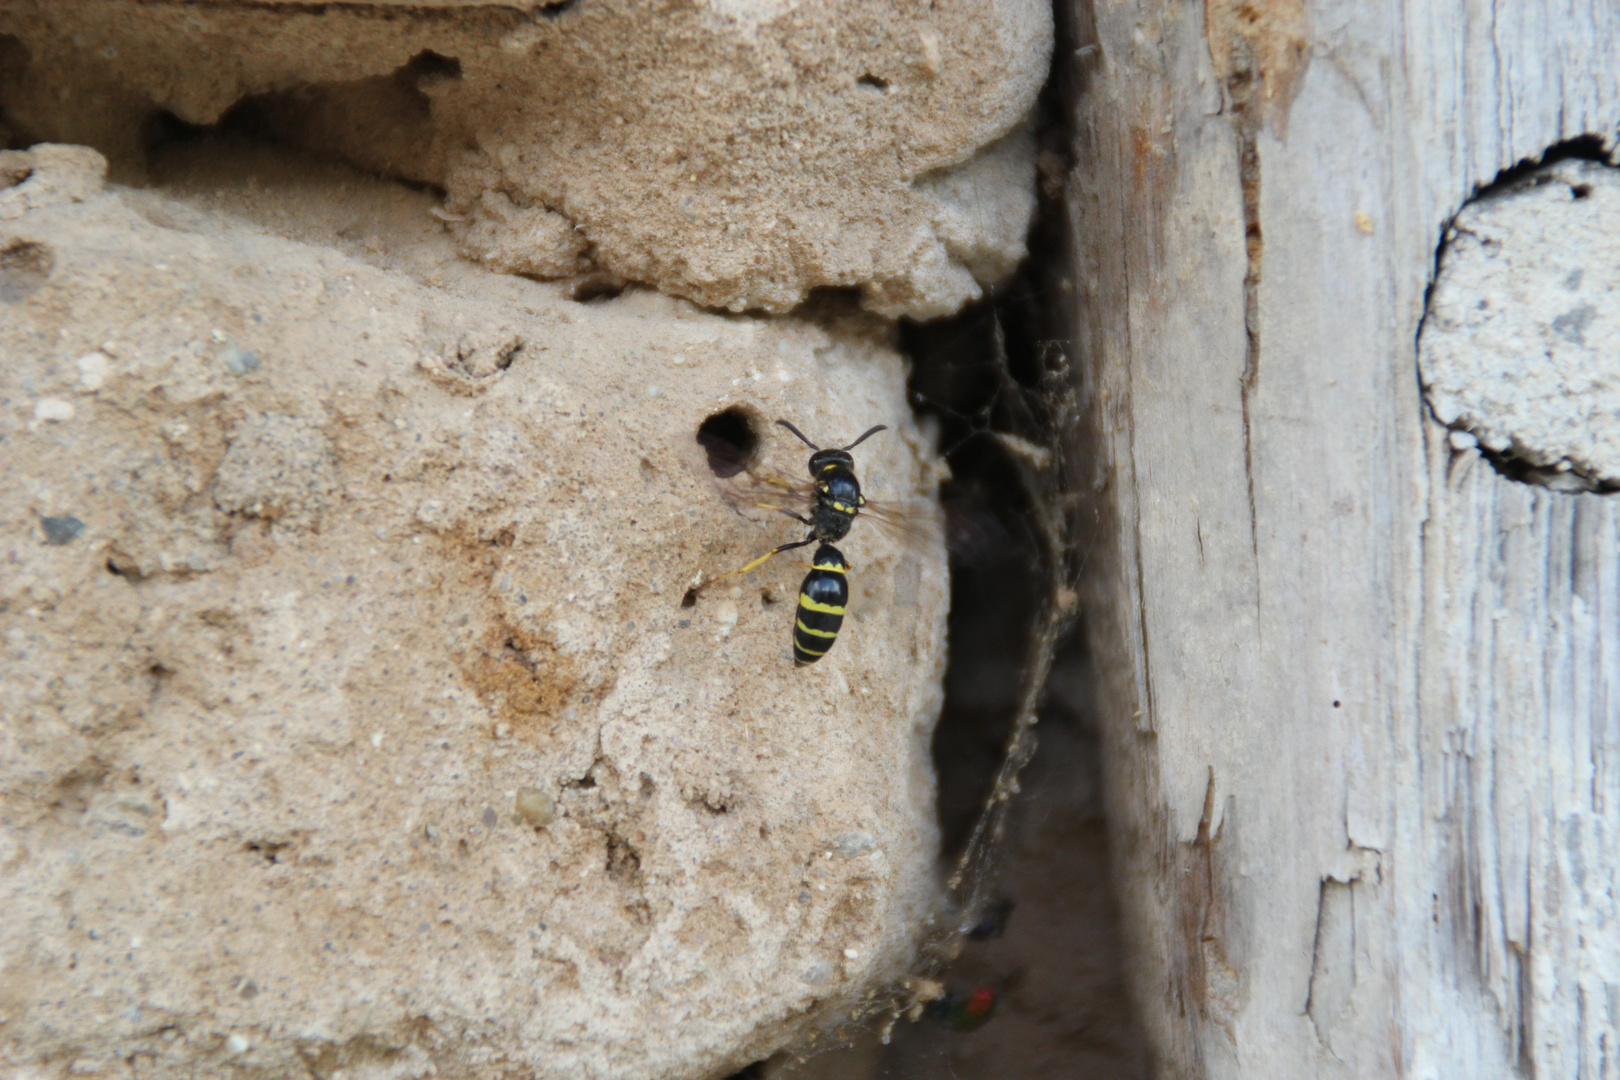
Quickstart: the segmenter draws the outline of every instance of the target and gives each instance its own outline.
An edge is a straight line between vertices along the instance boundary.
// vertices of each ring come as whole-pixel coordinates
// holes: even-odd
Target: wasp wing
[[[800,516],[815,504],[812,486],[807,482],[797,482],[773,473],[755,470],[740,473],[732,478],[715,478],[714,485],[726,503],[745,516],[755,516],[751,512],[757,510],[781,512],[794,516]]]
[[[876,501],[868,499],[861,509],[859,518],[868,518],[881,528],[904,540],[908,544],[928,545],[938,542],[944,534],[937,509],[933,503],[920,500],[906,502]]]
[[[868,498],[856,520],[848,550],[857,566],[850,580],[855,599],[851,611],[859,612],[889,609],[907,612],[916,606],[920,585],[925,578],[934,578],[944,566],[940,554],[944,534],[937,505],[928,499],[876,500]],[[877,539],[886,536],[888,544]],[[864,532],[866,537],[853,539]]]

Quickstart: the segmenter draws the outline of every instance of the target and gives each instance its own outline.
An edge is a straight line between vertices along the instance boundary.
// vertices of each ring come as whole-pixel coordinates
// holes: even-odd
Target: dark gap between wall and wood
[[[945,705],[933,739],[944,872],[954,878],[955,926],[925,944],[918,971],[948,995],[926,1007],[917,1023],[874,1024],[837,1050],[761,1064],[759,1075],[807,1080],[921,1080],[1138,1078],[1151,1067],[1127,987],[1125,941],[1115,894],[1102,788],[1101,744],[1077,589],[1087,550],[1101,540],[1082,518],[1080,488],[1096,482],[1092,462],[1078,460],[1077,447],[1095,444],[1082,430],[1087,357],[1078,355],[1073,229],[1064,195],[1074,138],[1065,121],[1083,71],[1067,58],[1088,55],[1060,4],[1054,73],[1040,105],[1040,202],[1026,264],[997,294],[950,319],[902,326],[901,347],[912,360],[911,396],[917,414],[935,426],[953,477],[942,489],[951,554],[952,592]],[[1039,748],[1019,775],[1019,759],[1032,748],[1015,734],[1028,713]]]

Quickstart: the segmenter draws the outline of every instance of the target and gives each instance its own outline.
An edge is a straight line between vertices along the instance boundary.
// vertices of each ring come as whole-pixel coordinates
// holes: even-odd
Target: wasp
[[[833,544],[846,536],[867,501],[860,488],[851,450],[876,433],[887,430],[887,425],[876,425],[842,448],[820,448],[788,421],[778,419],[777,424],[792,433],[813,450],[807,466],[812,482],[808,494],[812,502],[807,515],[779,506],[760,504],[766,508],[776,509],[808,527],[806,537],[779,545],[735,571],[710,580],[704,587],[722,579],[747,574],[776,555],[815,543],[820,544],[811,562],[811,568],[800,587],[793,639],[793,653],[796,666],[812,664],[831,648],[841,627],[848,601],[847,573],[853,568]],[[783,480],[768,480],[776,486],[797,492],[794,486]]]

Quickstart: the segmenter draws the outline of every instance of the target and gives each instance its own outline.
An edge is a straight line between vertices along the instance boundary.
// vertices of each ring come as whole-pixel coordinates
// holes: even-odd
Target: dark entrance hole
[[[26,299],[43,287],[55,263],[50,249],[41,243],[19,240],[0,250],[0,302],[13,303]]]
[[[696,439],[705,450],[708,465],[714,475],[723,479],[733,477],[750,466],[757,457],[761,442],[757,418],[751,411],[740,406],[733,406],[707,417],[698,428]]]

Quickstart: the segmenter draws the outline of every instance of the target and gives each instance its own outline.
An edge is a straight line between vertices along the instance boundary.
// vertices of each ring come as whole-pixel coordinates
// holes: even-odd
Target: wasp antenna
[[[880,424],[873,427],[864,433],[851,443],[841,449],[846,451],[851,450],[872,435],[884,430],[888,430],[887,425]]]
[[[802,432],[789,422],[783,419],[778,419],[777,424],[785,428],[791,432],[807,445],[814,451],[819,451],[821,448],[809,440]]]

